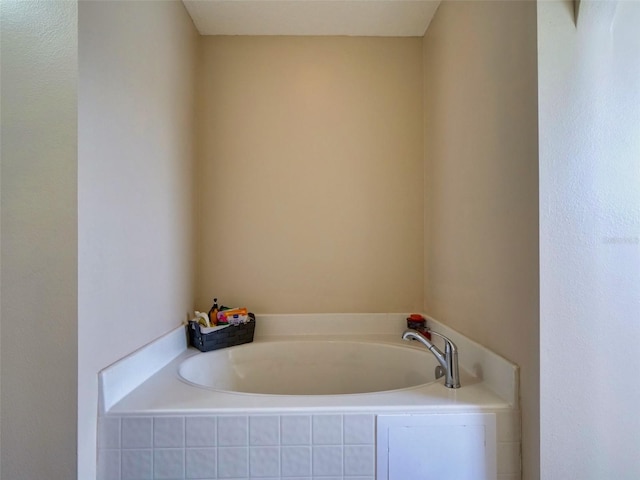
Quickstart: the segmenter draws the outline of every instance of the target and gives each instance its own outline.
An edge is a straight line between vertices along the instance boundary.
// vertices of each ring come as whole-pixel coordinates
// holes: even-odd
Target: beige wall
[[[77,5],[70,1],[24,2],[3,1],[0,7],[2,56],[0,68],[2,105],[1,120],[1,215],[2,219],[1,274],[1,311],[2,323],[1,354],[2,407],[0,477],[7,480],[18,479],[40,480],[76,478],[77,288],[77,97]]]
[[[200,309],[208,308],[214,294],[229,304],[243,304],[258,312],[378,312],[419,310],[423,302],[423,171],[421,38],[288,37],[202,37],[201,42],[198,191],[198,272],[196,303]]]
[[[194,122],[195,67],[198,36],[181,2],[81,2],[79,9],[78,165],[79,237],[79,386],[79,478],[88,479],[95,475],[95,445],[97,398],[97,374],[99,370],[179,325],[192,309],[193,279],[193,168],[195,155]]]
[[[523,447],[524,479],[538,479],[538,419],[538,252],[536,2],[443,2],[424,38],[426,198],[425,279],[425,311],[521,366],[521,402],[523,421]]]

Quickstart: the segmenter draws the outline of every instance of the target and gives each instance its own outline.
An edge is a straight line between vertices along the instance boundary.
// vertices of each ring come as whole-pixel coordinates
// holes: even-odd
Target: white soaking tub
[[[219,391],[268,395],[338,395],[361,394],[390,391],[420,386],[435,381],[435,369],[438,364],[434,356],[425,349],[419,350],[382,343],[327,340],[298,340],[248,344],[191,356],[182,362],[178,370],[181,379],[193,385]]]
[[[459,346],[461,389],[445,388],[443,378],[435,379],[436,358],[419,343],[400,340],[406,325],[406,314],[257,315],[255,342],[205,353],[186,347],[185,328],[175,330],[105,369],[100,375],[100,416],[98,424],[98,480],[126,480],[130,478],[270,478],[396,480],[407,476],[390,474],[400,461],[388,452],[409,452],[404,448],[389,447],[399,433],[419,432],[421,440],[406,444],[423,448],[426,434],[440,446],[449,437],[448,457],[427,450],[418,456],[431,464],[442,459],[455,465],[468,464],[469,453],[481,462],[487,472],[469,478],[478,479],[519,478],[520,429],[517,408],[517,367],[430,318],[431,327],[452,339]],[[461,449],[460,435],[473,443],[473,447]],[[450,460],[454,454],[464,457],[464,462]]]
[[[352,411],[365,410],[407,412],[428,409],[452,412],[514,405],[517,400],[517,369],[499,357],[431,319],[430,323],[455,341],[459,348],[461,389],[444,388],[444,378],[435,379],[436,358],[417,341],[402,341],[401,336],[406,324],[404,314],[324,314],[319,315],[260,315],[256,323],[255,342],[205,353],[186,347],[184,329],[178,329],[134,353],[101,372],[101,412],[117,414],[175,414],[292,411]]]

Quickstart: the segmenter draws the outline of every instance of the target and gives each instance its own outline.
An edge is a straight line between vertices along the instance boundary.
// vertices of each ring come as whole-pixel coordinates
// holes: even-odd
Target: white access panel
[[[420,415],[378,415],[377,420],[377,480],[496,480],[496,437],[495,414],[422,414]]]

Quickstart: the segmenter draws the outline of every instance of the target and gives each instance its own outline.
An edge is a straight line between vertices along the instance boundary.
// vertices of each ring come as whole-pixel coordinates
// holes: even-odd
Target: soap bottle
[[[217,315],[219,308],[217,302],[217,298],[213,298],[213,304],[210,310],[209,311],[209,318],[212,324],[217,324]]]

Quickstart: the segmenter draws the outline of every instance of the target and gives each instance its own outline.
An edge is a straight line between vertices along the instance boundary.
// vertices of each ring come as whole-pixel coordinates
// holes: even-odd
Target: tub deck
[[[243,412],[248,413],[332,411],[421,412],[473,412],[509,408],[509,403],[491,390],[483,381],[472,375],[460,366],[462,388],[457,389],[444,388],[444,379],[421,386],[385,392],[339,395],[266,395],[216,391],[189,385],[179,378],[178,369],[182,361],[190,356],[201,354],[195,349],[189,348],[112,407],[107,413],[119,415],[161,414],[188,414],[201,413],[214,414]],[[373,335],[350,338],[343,336],[314,336],[312,340],[343,340],[382,343],[407,346],[394,335]],[[281,341],[303,342],[311,338],[303,336],[274,336],[267,338],[257,339],[254,343]],[[425,348],[413,345],[409,348]]]

